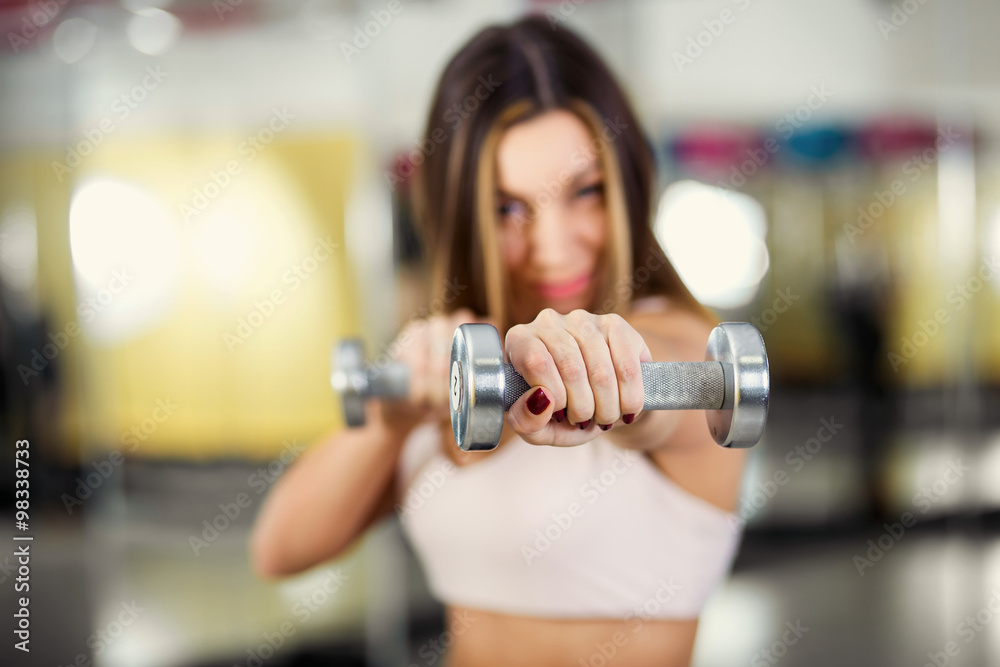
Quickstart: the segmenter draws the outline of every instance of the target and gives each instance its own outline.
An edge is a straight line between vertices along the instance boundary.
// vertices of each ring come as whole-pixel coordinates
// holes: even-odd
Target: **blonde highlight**
[[[573,112],[586,124],[594,139],[595,151],[600,162],[603,175],[605,204],[607,214],[609,243],[605,247],[605,260],[608,274],[602,283],[594,305],[594,312],[626,314],[631,297],[631,289],[624,294],[614,286],[627,283],[633,270],[631,252],[632,240],[628,224],[628,213],[621,171],[615,154],[607,140],[603,140],[602,132],[605,127],[600,117],[592,107],[582,100],[574,99],[570,103]]]
[[[495,190],[497,185],[496,164],[497,147],[504,132],[514,124],[529,117],[536,111],[530,100],[517,100],[499,114],[487,134],[480,153],[475,181],[476,193],[476,220],[483,246],[480,250],[484,262],[487,300],[490,315],[498,324],[499,331],[504,334],[511,324],[509,315],[508,300],[511,295],[509,277],[500,260],[500,244],[497,229],[499,223],[496,212]]]

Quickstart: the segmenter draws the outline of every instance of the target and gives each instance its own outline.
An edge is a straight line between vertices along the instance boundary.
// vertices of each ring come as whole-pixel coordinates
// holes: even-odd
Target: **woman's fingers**
[[[639,333],[620,316],[609,316],[605,324],[605,331],[617,378],[620,412],[624,419],[627,415],[629,424],[641,412],[644,402],[644,389],[641,373],[641,363],[653,361],[648,347]]]
[[[586,370],[586,381],[592,393],[593,407],[589,413],[597,425],[610,425],[620,417],[619,386],[608,340],[600,327],[596,316],[581,310],[576,310],[566,316],[567,331],[576,339],[582,354]]]
[[[551,419],[552,405],[549,393],[543,386],[532,387],[512,405],[507,414],[508,423],[521,438],[532,444],[548,444],[551,440],[551,430],[554,423]]]
[[[530,444],[563,447],[579,446],[593,439],[596,433],[600,432],[592,425],[584,430],[565,421],[560,423],[552,419],[532,419],[533,415],[526,408],[525,404],[533,392],[534,388],[518,400],[511,408],[507,416],[507,423],[521,439]]]
[[[564,316],[551,309],[544,309],[531,324],[511,326],[504,341],[505,361],[511,362],[532,388],[513,405],[507,420],[523,439],[534,444],[569,445],[581,444],[593,438],[596,426],[606,430],[620,418],[627,417],[629,423],[642,408],[644,397],[640,363],[653,359],[640,334],[619,315],[595,315],[579,309]],[[567,420],[560,420],[564,408]],[[574,428],[580,435],[569,435]]]
[[[510,409],[524,407],[528,415],[523,416],[517,413],[517,418],[524,422],[524,433],[531,433],[539,429],[549,418],[551,405],[555,399],[560,405],[565,404],[565,389],[545,343],[525,325],[516,325],[508,331],[504,348],[504,362],[513,364],[531,388]],[[536,389],[542,389],[542,394],[536,393]]]

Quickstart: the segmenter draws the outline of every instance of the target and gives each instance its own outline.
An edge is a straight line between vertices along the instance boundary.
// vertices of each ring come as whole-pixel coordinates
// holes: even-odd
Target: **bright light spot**
[[[980,589],[984,591],[983,598],[983,603],[996,605],[996,599],[1000,597],[1000,557],[1000,539],[992,538],[983,558],[983,581]],[[985,639],[989,645],[986,658],[988,664],[1000,664],[1000,631],[995,627],[987,633]]]
[[[912,505],[916,504],[921,513],[929,517],[938,516],[957,509],[970,507],[974,499],[973,491],[975,484],[974,477],[984,471],[981,465],[971,472],[962,471],[959,464],[969,460],[969,455],[958,438],[951,434],[932,432],[927,432],[911,439],[910,446],[914,453],[909,480],[910,488],[906,491]],[[919,496],[922,500],[917,501],[911,500]]]
[[[171,13],[157,8],[151,7],[136,11],[130,19],[127,26],[127,33],[129,41],[136,50],[149,55],[159,55],[165,52],[176,43],[180,33],[182,25],[179,19]]]
[[[702,613],[694,653],[694,665],[728,665],[739,664],[773,642],[775,630],[782,627],[784,621],[772,586],[763,581],[746,575],[730,577],[709,599]]]
[[[194,251],[200,260],[202,268],[210,279],[228,290],[232,290],[240,285],[247,269],[255,258],[257,246],[256,231],[248,221],[221,210],[213,213],[200,227],[194,241]]]
[[[763,207],[752,197],[692,181],[680,181],[668,187],[661,198],[654,227],[656,236],[674,267],[695,298],[706,305],[723,308],[734,308],[749,303],[755,296],[760,282],[769,268],[769,255],[765,242],[767,222]]]
[[[986,230],[986,240],[985,249],[990,258],[996,260],[1000,259],[1000,208],[998,208],[994,214]],[[998,292],[1000,292],[1000,274],[993,272],[990,281],[993,287]]]
[[[108,642],[101,648],[106,648],[97,663],[103,667],[159,667],[196,662],[195,649],[190,640],[190,632],[180,626],[175,617],[165,614],[161,608],[142,600],[144,606],[138,607],[134,601],[113,606],[109,604],[101,610],[98,619],[100,623],[95,630],[96,635],[108,637]],[[120,631],[123,616],[130,623],[125,632]],[[112,635],[119,635],[111,642]]]
[[[71,18],[62,22],[56,27],[52,39],[53,48],[57,56],[63,61],[68,64],[76,62],[89,53],[95,41],[98,29],[92,22],[82,18]]]
[[[107,178],[87,180],[79,186],[71,201],[69,222],[71,254],[77,279],[78,313],[81,324],[94,339],[106,342],[126,340],[154,326],[167,312],[176,294],[179,259],[179,242],[172,218],[163,205],[144,190],[134,185]]]
[[[977,466],[980,482],[978,491],[983,504],[992,509],[1000,508],[1000,490],[994,481],[1000,477],[1000,433],[994,435],[992,441],[984,448],[980,462]]]
[[[37,276],[37,240],[36,221],[33,212],[28,207],[15,207],[7,210],[0,221],[0,279],[7,288],[19,292],[26,292],[34,286]]]
[[[321,608],[327,607],[331,610],[341,607],[343,600],[343,595],[339,593],[344,585],[343,580],[338,576],[339,568],[317,568],[304,574],[284,580],[277,586],[279,595],[288,603],[300,602],[304,599],[312,599],[311,611],[317,611]]]

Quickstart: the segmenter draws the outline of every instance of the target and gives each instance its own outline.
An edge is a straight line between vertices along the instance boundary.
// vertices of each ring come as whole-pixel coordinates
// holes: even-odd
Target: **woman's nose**
[[[532,261],[541,266],[557,266],[563,263],[569,249],[570,233],[569,222],[566,208],[559,200],[537,208],[535,219],[530,227],[530,246]]]

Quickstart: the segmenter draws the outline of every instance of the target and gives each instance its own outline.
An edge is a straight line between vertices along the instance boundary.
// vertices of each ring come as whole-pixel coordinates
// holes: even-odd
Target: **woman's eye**
[[[584,197],[603,194],[603,183],[599,182],[581,188],[577,190],[576,195],[578,197]]]
[[[527,213],[526,208],[523,203],[514,200],[501,203],[498,209],[498,213],[501,218],[522,217],[526,217]]]

